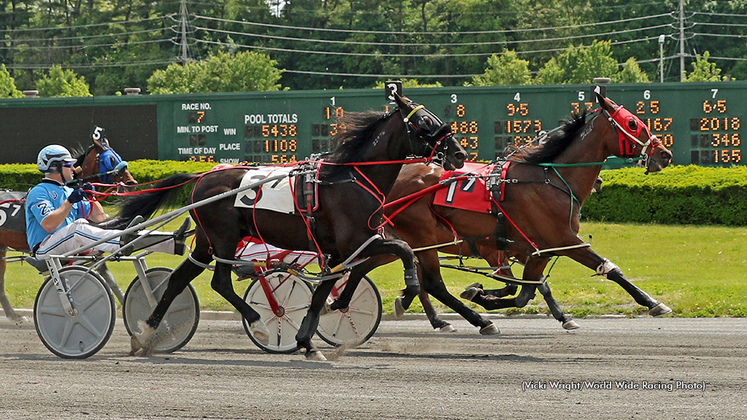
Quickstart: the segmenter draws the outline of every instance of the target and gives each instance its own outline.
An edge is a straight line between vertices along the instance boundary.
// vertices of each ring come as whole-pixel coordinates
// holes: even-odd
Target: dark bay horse
[[[648,172],[659,171],[670,164],[672,155],[638,118],[609,99],[600,97],[601,112],[587,121],[586,113],[575,115],[537,147],[524,149],[511,156],[504,178],[503,199],[495,202],[505,217],[505,229],[508,246],[503,257],[497,246],[496,237],[498,220],[494,214],[463,210],[434,203],[434,189],[428,191],[428,187],[438,185],[442,169],[420,164],[404,167],[388,197],[388,201],[425,192],[420,198],[393,218],[393,229],[414,249],[452,242],[456,238],[473,238],[480,255],[493,266],[499,266],[504,257],[510,256],[524,264],[523,279],[542,283],[537,285],[523,285],[518,297],[503,300],[489,299],[479,293],[472,299],[493,309],[526,305],[538,288],[545,297],[555,317],[563,323],[567,321],[559,307],[551,305],[552,297],[543,277],[544,270],[553,255],[567,256],[620,285],[640,304],[648,308],[651,315],[658,316],[670,313],[671,309],[652,298],[629,281],[615,264],[595,253],[591,247],[578,237],[580,210],[594,187],[604,161],[610,156],[642,158]],[[441,276],[437,248],[415,252],[419,262],[419,275],[423,290],[465,317],[471,324],[490,334],[492,324],[449,293]],[[459,254],[469,252],[464,245],[453,245],[441,251]],[[416,289],[405,289],[404,304],[409,304],[415,296]],[[398,209],[388,208],[388,215]]]
[[[173,299],[216,257],[215,269],[211,286],[239,311],[253,330],[254,337],[270,336],[257,312],[235,293],[231,279],[231,265],[218,259],[233,260],[238,242],[246,236],[253,236],[280,248],[320,252],[328,257],[322,267],[331,273],[352,256],[361,259],[382,254],[395,255],[404,263],[406,284],[418,287],[413,253],[404,241],[384,239],[377,235],[383,212],[383,201],[394,183],[406,157],[440,155],[446,168],[458,168],[463,166],[467,154],[452,134],[450,125],[444,123],[422,106],[395,95],[397,109],[383,115],[379,112],[350,113],[348,126],[353,128],[337,137],[342,143],[334,152],[323,156],[317,175],[318,209],[304,215],[266,210],[258,207],[236,208],[234,197],[225,198],[194,208],[190,213],[197,223],[195,245],[189,258],[179,265],[171,276],[163,297],[142,327],[143,333],[132,336],[132,354],[147,354],[152,344],[154,334]],[[177,174],[157,184],[156,188],[179,184],[192,179],[197,180],[190,201],[197,202],[238,188],[247,171],[252,176],[252,167],[235,167],[201,174]],[[324,281],[315,288],[309,310],[302,322],[296,337],[299,349],[304,349],[308,358],[324,358],[310,343],[334,281]],[[120,216],[127,219],[140,215],[148,217],[167,200],[167,189],[132,197],[121,209]],[[369,271],[361,269],[366,263],[351,268],[349,280],[359,280]],[[265,184],[255,195],[257,202],[264,189],[274,188]]]
[[[26,192],[0,191],[0,303],[6,316],[13,321],[22,322],[23,318],[14,311],[5,293],[5,279],[7,250],[12,250],[29,253],[25,230],[26,229],[24,207]],[[132,175],[122,163],[121,157],[111,148],[108,141],[100,128],[96,127],[92,137],[92,144],[83,152],[76,154],[75,178],[83,182],[112,184],[112,188],[116,186],[119,190],[124,185],[135,185],[136,181]],[[121,303],[124,295],[105,264],[97,270],[112,288],[115,295]]]

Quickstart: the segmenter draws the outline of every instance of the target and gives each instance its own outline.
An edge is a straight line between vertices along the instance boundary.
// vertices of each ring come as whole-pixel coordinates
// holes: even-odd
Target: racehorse
[[[255,337],[270,337],[257,312],[235,293],[231,279],[231,264],[220,260],[233,260],[238,242],[243,238],[250,235],[282,249],[309,250],[330,256],[322,266],[325,271],[334,274],[343,266],[349,267],[351,257],[362,259],[381,254],[394,254],[404,262],[406,283],[418,288],[413,252],[403,241],[381,238],[378,234],[384,201],[408,155],[424,156],[441,155],[446,168],[461,168],[467,154],[452,134],[450,125],[444,123],[428,110],[404,97],[395,96],[397,108],[383,115],[379,112],[351,113],[347,122],[349,129],[335,138],[343,143],[318,163],[317,182],[318,209],[303,215],[265,210],[258,206],[247,208],[236,207],[233,199],[222,199],[199,206],[189,211],[197,224],[195,246],[189,258],[180,264],[172,274],[163,297],[142,327],[142,333],[132,335],[132,354],[147,354],[152,346],[153,336],[171,302],[215,257],[216,263],[211,286],[238,310],[250,326]],[[245,175],[257,173],[257,168],[236,167],[200,174],[176,174],[157,184],[154,192],[132,197],[121,207],[120,216],[128,220],[138,215],[148,217],[168,200],[168,191],[161,188],[195,179],[190,201],[194,203],[239,188]],[[321,312],[335,281],[323,281],[313,292],[311,304],[296,336],[299,349],[303,349],[307,358],[324,359],[310,341],[316,330]],[[362,270],[364,263],[352,267],[349,278],[359,281],[369,270]],[[256,193],[254,200],[261,204],[260,194],[274,187],[264,184]]]
[[[29,253],[25,229],[25,214],[23,209],[26,192],[0,191],[0,301],[6,317],[16,322],[22,322],[24,318],[15,312],[6,296],[5,289],[6,256],[9,249]],[[117,184],[117,188],[121,190],[124,185],[135,185],[136,181],[124,164],[120,156],[111,148],[107,139],[100,128],[96,127],[92,139],[92,143],[85,151],[77,154],[75,166],[76,170],[75,175],[77,180],[94,183]],[[104,263],[97,271],[103,276],[120,302],[123,302],[124,295]]]
[[[670,164],[672,155],[640,119],[609,99],[597,96],[602,110],[587,121],[586,111],[574,115],[536,147],[522,149],[508,158],[501,181],[495,183],[503,190],[500,198],[490,198],[505,221],[505,238],[496,237],[496,232],[503,231],[495,214],[465,210],[437,204],[434,200],[442,169],[424,165],[407,165],[401,172],[388,198],[389,203],[405,197],[402,201],[411,204],[393,218],[393,228],[416,252],[422,289],[460,314],[484,333],[493,333],[492,324],[449,293],[440,274],[437,244],[452,243],[455,238],[471,239],[480,253],[493,266],[500,266],[499,241],[504,238],[506,246],[505,255],[524,264],[523,280],[534,284],[523,284],[521,292],[514,299],[487,299],[479,293],[473,300],[494,309],[502,307],[523,307],[533,297],[537,288],[544,295],[554,316],[565,324],[567,320],[558,306],[551,303],[552,298],[543,277],[544,270],[552,256],[567,256],[620,285],[640,304],[648,308],[651,315],[658,316],[670,313],[670,308],[654,299],[630,282],[615,264],[599,255],[579,237],[579,212],[595,185],[602,165],[608,156],[639,158],[649,173],[659,171]],[[404,291],[403,305],[405,310],[417,293],[417,289],[409,288]],[[470,253],[465,245],[452,245],[441,250],[459,254]],[[349,297],[344,290],[337,302],[344,307]],[[398,209],[390,206],[386,211],[390,216]]]

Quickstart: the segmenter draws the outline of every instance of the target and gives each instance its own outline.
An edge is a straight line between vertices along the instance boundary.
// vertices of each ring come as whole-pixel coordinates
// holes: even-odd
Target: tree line
[[[604,76],[627,83],[658,81],[662,62],[666,81],[679,81],[680,26],[685,34],[686,80],[734,80],[747,78],[747,52],[744,40],[747,23],[747,0],[723,2],[684,0],[684,13],[679,14],[679,1],[615,0],[325,0],[241,0],[224,0],[145,2],[138,0],[99,1],[0,0],[0,97],[20,97],[20,90],[35,89],[43,96],[113,95],[128,87],[139,87],[149,93],[170,93],[294,89],[369,88],[395,76],[407,80],[410,85],[428,86],[587,83],[594,77]]]

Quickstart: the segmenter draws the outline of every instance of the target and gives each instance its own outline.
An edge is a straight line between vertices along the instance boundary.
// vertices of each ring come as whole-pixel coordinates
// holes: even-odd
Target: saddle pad
[[[25,213],[25,200],[26,192],[20,192],[0,190],[0,230],[4,230],[16,232],[26,232]]]
[[[441,182],[451,178],[467,174],[479,176],[477,177],[472,177],[449,183],[446,187],[438,189],[434,196],[434,204],[436,205],[483,213],[490,213],[492,208],[490,194],[486,185],[485,175],[489,175],[492,171],[495,165],[488,165],[466,162],[463,168],[453,171],[444,171],[440,178]]]
[[[289,174],[293,167],[276,167],[264,166],[249,169],[242,179],[240,187],[259,182],[269,177],[285,174],[283,178],[262,184],[255,188],[250,189],[237,194],[234,205],[241,208],[253,208],[266,210],[289,214],[295,214],[295,209],[291,187]]]

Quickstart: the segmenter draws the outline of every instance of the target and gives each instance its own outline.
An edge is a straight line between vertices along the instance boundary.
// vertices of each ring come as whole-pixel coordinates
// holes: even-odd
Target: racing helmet
[[[54,171],[56,166],[60,165],[64,162],[75,162],[70,153],[66,148],[60,145],[48,145],[39,152],[37,160],[37,167],[41,172],[46,173]]]

